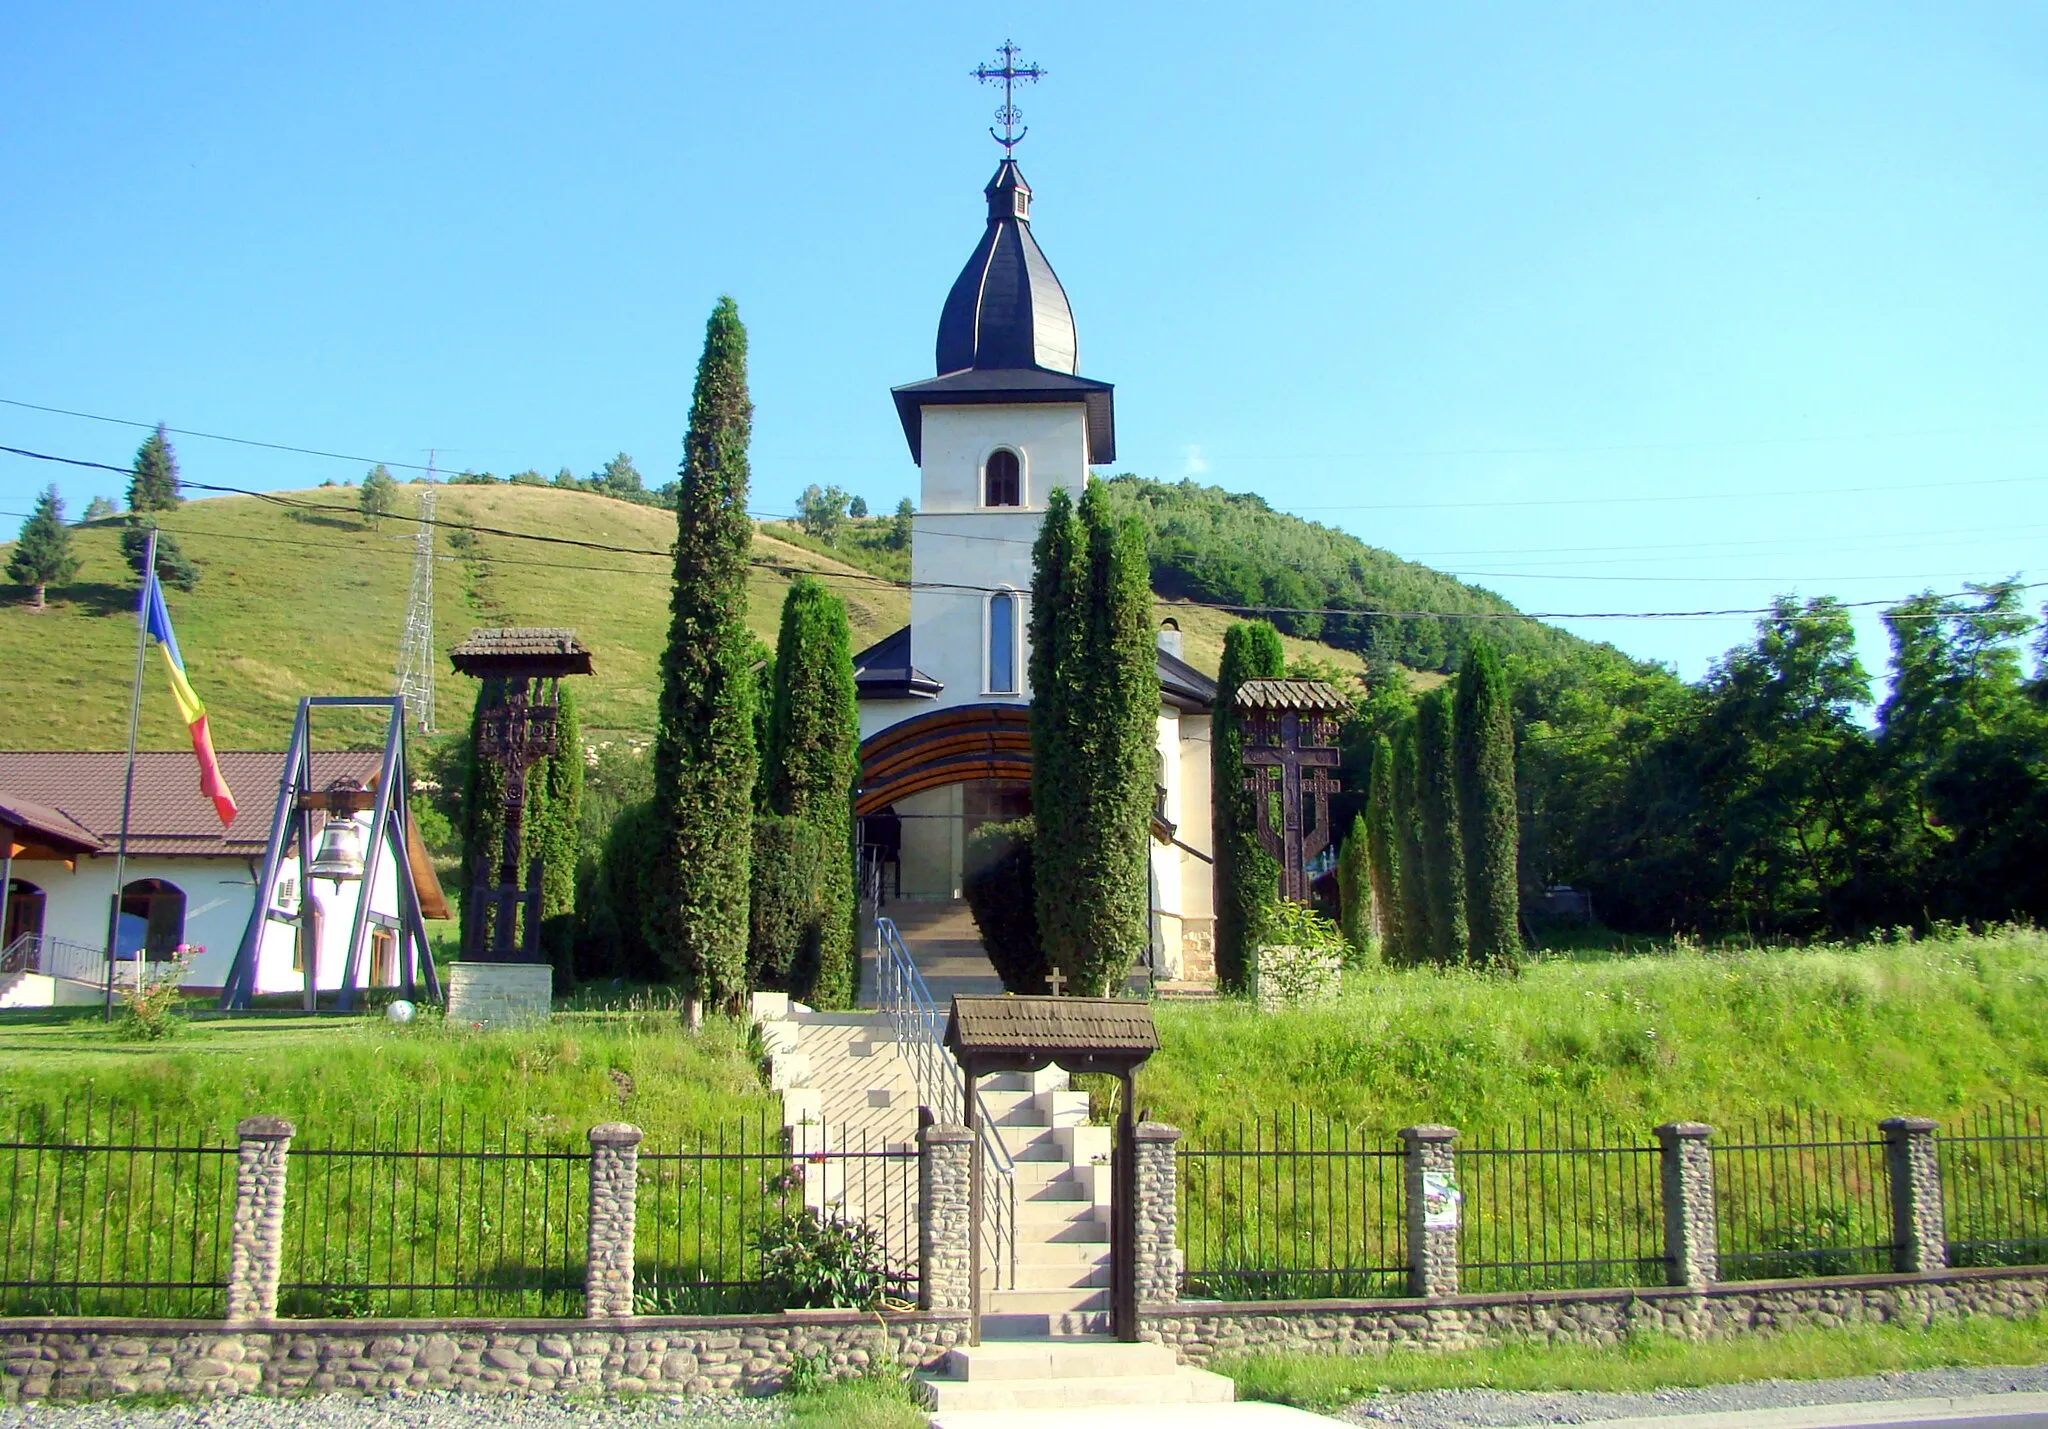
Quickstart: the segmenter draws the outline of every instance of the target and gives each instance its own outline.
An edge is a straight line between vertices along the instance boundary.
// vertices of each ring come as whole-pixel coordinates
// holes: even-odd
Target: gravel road
[[[410,1393],[357,1398],[335,1395],[274,1399],[252,1396],[151,1408],[98,1404],[0,1407],[0,1429],[224,1429],[657,1429],[679,1429],[699,1425],[735,1429],[782,1424],[784,1418],[779,1401],[731,1396],[566,1399]]]
[[[1400,1426],[1404,1429],[1504,1429],[1508,1426],[1571,1424],[1636,1417],[1749,1411],[1815,1405],[2048,1390],[2048,1365],[2006,1368],[1961,1368],[1889,1373],[1844,1379],[1808,1381],[1769,1380],[1742,1384],[1633,1393],[1448,1390],[1377,1395],[1351,1405],[1338,1416],[1362,1427]]]

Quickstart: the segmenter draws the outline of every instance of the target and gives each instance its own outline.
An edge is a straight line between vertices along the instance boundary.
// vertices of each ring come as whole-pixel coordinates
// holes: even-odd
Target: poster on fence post
[[[1451,1173],[1439,1171],[1425,1171],[1422,1176],[1423,1224],[1425,1229],[1456,1229],[1459,1223],[1459,1214],[1462,1196]]]

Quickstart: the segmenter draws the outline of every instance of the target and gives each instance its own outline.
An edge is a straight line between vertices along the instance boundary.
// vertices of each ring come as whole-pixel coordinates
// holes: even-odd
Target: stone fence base
[[[769,1393],[781,1388],[794,1358],[820,1356],[841,1372],[886,1354],[911,1367],[931,1367],[967,1336],[965,1314],[880,1314],[823,1310],[743,1317],[646,1317],[610,1322],[585,1320],[293,1321],[228,1327],[218,1322],[68,1318],[0,1320],[0,1402],[102,1398],[123,1394],[164,1392],[201,1397],[329,1391],[454,1390],[491,1393],[701,1392]]]
[[[2048,1308],[2048,1269],[2033,1267],[1719,1284],[1701,1290],[1685,1287],[1514,1293],[1368,1301],[1192,1302],[1144,1307],[1139,1320],[1142,1338],[1175,1346],[1182,1360],[1199,1364],[1217,1356],[1269,1352],[1372,1354],[1399,1348],[1454,1350],[1518,1340],[1614,1343],[1639,1328],[1695,1338],[1780,1329],[1886,1323],[1921,1326],[1937,1319],[1977,1314],[2017,1318]]]

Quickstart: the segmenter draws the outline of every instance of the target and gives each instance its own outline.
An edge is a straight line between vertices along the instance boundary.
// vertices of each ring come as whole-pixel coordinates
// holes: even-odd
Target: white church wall
[[[1064,486],[1077,495],[1088,479],[1085,405],[1076,403],[971,406],[927,406],[922,409],[920,511],[926,513],[957,513],[983,510],[980,476],[986,457],[1000,446],[1017,452],[1022,463],[1022,506],[1041,511],[1053,486]]]

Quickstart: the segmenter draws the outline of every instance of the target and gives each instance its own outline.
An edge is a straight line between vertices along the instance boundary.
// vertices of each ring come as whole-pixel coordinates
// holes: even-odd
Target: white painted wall
[[[185,976],[185,986],[216,989],[224,984],[247,923],[260,861],[229,857],[180,858],[145,855],[128,858],[123,877],[127,883],[154,878],[176,885],[186,896],[184,942],[204,948]],[[114,881],[113,857],[80,858],[73,871],[60,862],[16,860],[13,875],[41,887],[45,895],[44,934],[93,949],[104,948]],[[315,892],[327,912],[319,961],[320,988],[340,987],[360,885],[314,879]],[[292,969],[295,928],[275,922],[268,924],[259,953],[257,992],[289,992],[303,988],[303,974]],[[371,901],[372,918],[395,926],[398,913],[396,868],[388,855],[382,860]],[[371,985],[368,938],[356,985]],[[296,860],[288,862],[286,877],[296,881]],[[296,913],[297,902],[285,906]]]
[[[916,701],[919,711],[975,703],[1028,704],[1028,630],[1031,553],[1049,492],[1057,485],[1077,494],[1087,483],[1085,406],[1068,404],[924,407],[923,412],[921,507],[913,521],[911,625],[912,663],[946,687],[935,701]],[[987,662],[988,587],[1004,587],[1016,591],[1016,689],[1007,693],[989,690]],[[1022,507],[982,507],[981,473],[988,456],[1001,447],[1017,452],[1021,463]],[[873,732],[863,711],[863,735]]]

